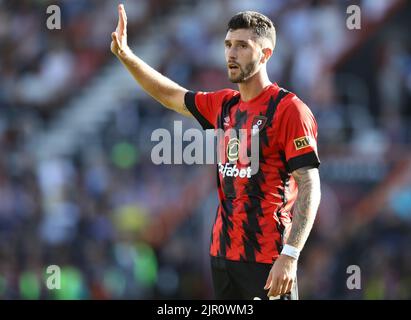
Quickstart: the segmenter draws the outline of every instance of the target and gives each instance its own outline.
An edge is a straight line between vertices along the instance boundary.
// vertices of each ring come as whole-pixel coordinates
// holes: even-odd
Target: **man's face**
[[[225,40],[225,56],[227,64],[229,80],[233,83],[241,83],[246,81],[251,77],[258,72],[261,64],[260,62],[262,55],[262,48],[256,40],[256,36],[251,29],[238,29],[233,31],[228,31]]]

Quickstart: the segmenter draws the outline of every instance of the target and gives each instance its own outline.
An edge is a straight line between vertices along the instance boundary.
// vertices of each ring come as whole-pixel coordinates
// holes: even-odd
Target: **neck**
[[[238,84],[242,102],[243,101],[246,102],[254,98],[260,94],[263,90],[266,87],[272,84],[268,77],[267,73],[265,70],[261,70],[244,82]]]

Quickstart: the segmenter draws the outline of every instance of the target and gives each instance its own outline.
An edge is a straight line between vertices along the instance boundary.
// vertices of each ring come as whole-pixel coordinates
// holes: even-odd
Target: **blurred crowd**
[[[212,297],[208,260],[209,235],[216,208],[215,176],[210,166],[167,165],[156,166],[151,162],[149,138],[153,129],[170,126],[181,117],[161,107],[148,96],[122,101],[113,119],[102,129],[98,141],[90,141],[90,147],[70,157],[38,162],[26,147],[27,139],[40,128],[45,128],[73,97],[80,94],[102,67],[113,60],[109,49],[110,35],[117,23],[116,2],[108,0],[32,1],[0,1],[0,248],[0,299],[144,299],[183,298],[204,299]],[[161,47],[163,52],[159,70],[180,84],[192,90],[215,90],[229,86],[224,65],[223,40],[227,21],[236,12],[247,9],[259,10],[273,19],[277,29],[277,47],[269,65],[270,78],[281,86],[297,93],[311,108],[318,120],[322,184],[322,201],[315,227],[302,254],[299,270],[300,295],[302,299],[411,299],[411,257],[406,245],[411,241],[411,177],[409,146],[411,142],[411,39],[407,29],[410,5],[400,1],[358,1],[362,11],[362,30],[351,31],[345,27],[347,1],[216,1],[140,0],[125,2],[129,24],[129,40],[132,44],[145,37],[145,25],[162,22],[164,17],[185,12],[184,19],[174,19],[164,30],[168,39]],[[62,30],[49,31],[45,24],[45,8],[50,4],[59,4],[62,14]],[[346,285],[349,265],[359,265],[362,277],[361,290],[349,290]],[[60,266],[62,290],[47,289],[47,266]],[[184,120],[185,127],[193,126],[192,120]]]

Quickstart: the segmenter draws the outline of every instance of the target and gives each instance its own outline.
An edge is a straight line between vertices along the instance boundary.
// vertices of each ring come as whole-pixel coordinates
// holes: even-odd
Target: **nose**
[[[226,51],[227,61],[232,62],[236,61],[237,59],[237,53],[235,48],[231,47],[229,48],[227,48]]]

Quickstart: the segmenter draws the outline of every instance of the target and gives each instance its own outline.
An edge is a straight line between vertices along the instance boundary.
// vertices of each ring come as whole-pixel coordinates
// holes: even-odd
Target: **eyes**
[[[244,42],[238,42],[240,43],[236,43],[234,46],[238,48],[244,49],[248,48],[248,44]],[[228,49],[232,47],[234,45],[230,42],[225,42],[225,48]]]

